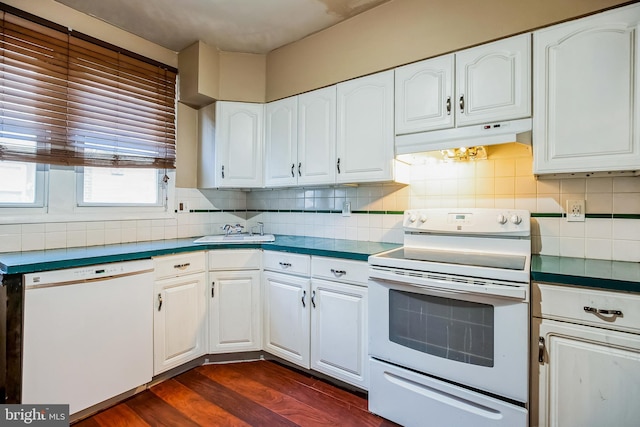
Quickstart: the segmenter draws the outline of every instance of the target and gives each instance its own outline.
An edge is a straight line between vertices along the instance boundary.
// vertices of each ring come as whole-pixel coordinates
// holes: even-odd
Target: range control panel
[[[468,234],[497,235],[530,236],[530,214],[528,210],[506,209],[476,208],[467,209],[459,208],[445,209],[418,209],[405,211],[403,225],[405,232],[422,232]]]

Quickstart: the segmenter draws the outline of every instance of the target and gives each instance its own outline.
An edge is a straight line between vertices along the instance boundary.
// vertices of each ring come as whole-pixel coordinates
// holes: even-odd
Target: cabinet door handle
[[[340,158],[338,158],[337,161],[337,171],[339,175],[341,173],[340,166]]]
[[[224,179],[225,178],[224,165],[222,165],[221,168],[221,177]]]
[[[295,163],[292,163],[291,170],[291,176],[294,177],[295,177],[294,168],[295,170]]]
[[[538,348],[538,360],[540,363],[544,363],[544,355],[545,345],[545,341],[544,337],[539,337]]]
[[[301,164],[302,166],[301,162],[299,162],[298,167],[298,176],[301,176]]]
[[[311,300],[313,308],[316,308],[315,297],[315,293],[316,293],[314,289],[312,292]]]
[[[287,269],[285,268],[289,268],[293,265],[291,263],[279,262],[279,264],[281,267]]]
[[[598,309],[594,307],[585,306],[584,309],[585,312],[589,312],[595,314],[602,314],[618,316],[623,316],[623,315],[622,311],[618,310],[606,309]]]
[[[460,96],[459,103],[460,111],[463,112],[464,112],[465,103],[464,99],[464,95],[463,94]]]
[[[161,311],[162,306],[163,302],[162,296],[161,293],[158,293],[158,311]]]
[[[447,115],[450,115],[451,113],[451,97],[447,97],[446,104],[446,109]]]
[[[301,300],[303,307],[304,308],[306,308],[305,297],[306,299],[306,290],[303,290],[303,294]]]
[[[177,264],[173,266],[176,270],[177,269],[183,270],[190,266],[190,263],[185,263],[181,264]]]
[[[214,298],[215,294],[215,282],[212,282],[211,285],[211,297]]]

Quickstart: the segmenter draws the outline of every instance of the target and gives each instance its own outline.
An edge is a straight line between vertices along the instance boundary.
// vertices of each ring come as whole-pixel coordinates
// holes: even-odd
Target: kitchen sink
[[[196,243],[203,243],[207,244],[216,243],[222,243],[226,244],[231,243],[243,243],[266,242],[271,242],[275,241],[275,236],[271,234],[264,234],[264,235],[244,233],[233,233],[235,234],[223,235],[219,235],[205,236],[198,239],[193,242]]]

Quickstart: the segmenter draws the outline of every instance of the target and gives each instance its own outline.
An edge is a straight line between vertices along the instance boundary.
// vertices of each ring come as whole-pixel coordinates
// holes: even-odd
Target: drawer
[[[366,286],[368,281],[369,267],[367,262],[363,261],[357,261],[326,257],[321,257],[313,256],[311,262],[311,271],[312,277],[314,277],[337,281],[357,284]]]
[[[310,255],[295,254],[283,252],[271,251],[264,251],[263,260],[263,269],[309,277],[310,275]]]
[[[153,258],[154,262],[154,275],[156,280],[166,278],[181,276],[205,271],[206,260],[204,251],[180,254],[163,256]]]
[[[636,333],[640,333],[640,295],[628,293],[584,288],[540,283],[533,283],[533,304],[532,311],[534,316],[590,325],[604,328]],[[597,310],[617,310],[623,314],[610,314],[597,312]]]
[[[256,249],[239,249],[237,250],[210,250],[208,253],[208,266],[209,270],[255,270],[261,268],[261,262],[262,254],[260,250]]]

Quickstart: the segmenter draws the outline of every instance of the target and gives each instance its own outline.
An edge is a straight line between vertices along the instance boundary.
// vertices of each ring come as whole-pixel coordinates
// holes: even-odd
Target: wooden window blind
[[[177,70],[158,64],[153,64],[90,40],[85,36],[69,31],[63,32],[18,16],[2,11],[0,56],[0,160],[31,162],[56,165],[165,168],[175,168],[175,95]]]

